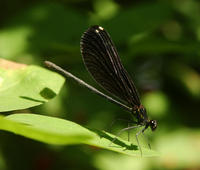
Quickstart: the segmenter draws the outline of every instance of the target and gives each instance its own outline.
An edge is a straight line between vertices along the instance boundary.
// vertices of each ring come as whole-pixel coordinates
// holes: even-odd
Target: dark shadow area
[[[112,145],[112,143],[118,145],[119,147],[126,148],[123,150],[139,150],[138,146],[132,144],[128,145],[124,142],[119,139],[115,136],[116,137],[113,137],[106,133],[102,131],[95,129],[87,128],[97,134],[100,138],[104,138],[110,141],[111,143]],[[115,147],[117,146],[108,145],[111,147]]]
[[[19,97],[24,99],[29,100],[36,102],[42,103],[42,104],[46,102],[44,101],[35,99],[25,96],[19,96]]]
[[[47,88],[45,88],[39,92],[41,93],[40,94],[44,99],[49,100],[55,97],[56,95],[56,93],[52,90],[51,89],[46,87]],[[21,96],[19,97],[25,99],[30,100],[36,102],[38,102],[42,104],[46,102],[41,100],[30,98],[32,97],[25,96]]]
[[[44,98],[48,100],[54,98],[56,95],[56,93],[52,90],[49,88],[44,88],[40,93],[40,95]]]

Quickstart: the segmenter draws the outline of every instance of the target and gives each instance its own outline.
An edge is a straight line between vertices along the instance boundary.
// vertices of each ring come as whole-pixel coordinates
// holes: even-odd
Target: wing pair
[[[81,39],[81,51],[84,62],[88,70],[91,74],[94,79],[106,90],[113,95],[117,97],[127,104],[132,107],[136,106],[140,106],[140,100],[135,86],[127,72],[124,68],[114,45],[109,35],[102,27],[98,26],[92,26],[84,33]]]

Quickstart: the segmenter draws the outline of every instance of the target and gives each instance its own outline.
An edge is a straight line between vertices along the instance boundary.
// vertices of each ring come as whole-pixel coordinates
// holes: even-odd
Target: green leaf
[[[76,144],[85,144],[105,149],[125,154],[132,156],[141,156],[140,151],[137,146],[128,142],[118,138],[112,143],[113,139],[115,139],[115,136],[103,131],[88,129],[70,121],[57,118],[39,115],[33,114],[14,114],[9,116],[4,117],[0,117],[0,129],[12,132],[23,136],[29,138],[49,144],[63,145]],[[149,157],[158,155],[155,151],[142,148],[143,157]]]
[[[35,106],[42,104],[46,102],[56,96],[61,88],[64,82],[64,78],[56,73],[50,71],[46,69],[36,66],[29,66],[12,62],[6,60],[0,59],[0,99],[1,97],[0,104],[0,111],[2,112],[29,108]]]

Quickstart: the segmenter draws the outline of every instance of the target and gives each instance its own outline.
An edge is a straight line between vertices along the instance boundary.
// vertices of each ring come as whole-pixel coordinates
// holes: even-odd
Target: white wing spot
[[[100,30],[104,30],[104,28],[100,26],[99,27]]]
[[[96,29],[96,31],[95,29],[96,33],[99,33],[99,30]]]

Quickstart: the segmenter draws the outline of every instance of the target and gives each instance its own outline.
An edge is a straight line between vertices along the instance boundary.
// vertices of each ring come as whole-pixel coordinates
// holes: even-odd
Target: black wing
[[[119,56],[113,43],[109,35],[102,27],[98,26],[92,26],[84,33],[81,39],[80,46],[81,44],[81,51],[84,62],[88,70],[96,81],[105,89],[109,92],[130,105],[133,106],[137,105],[138,107],[140,104],[140,100],[136,89],[126,70],[124,68],[120,60]]]

